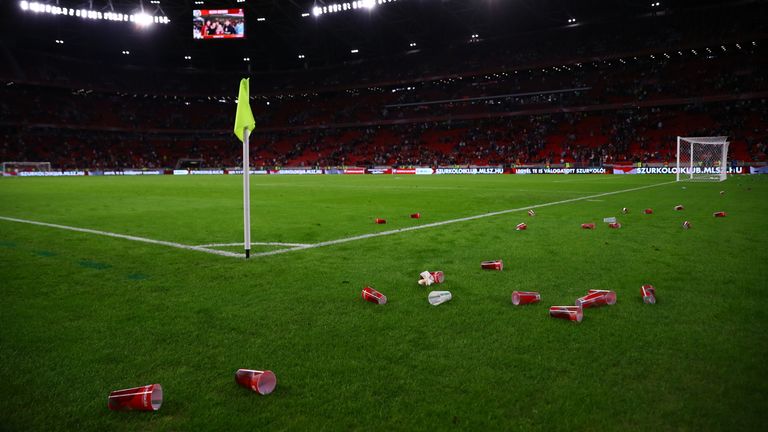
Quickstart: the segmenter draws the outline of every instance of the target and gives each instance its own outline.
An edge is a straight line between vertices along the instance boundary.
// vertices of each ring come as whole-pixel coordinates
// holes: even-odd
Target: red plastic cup
[[[386,224],[386,220],[384,219],[376,218],[375,221],[376,224]]]
[[[629,209],[625,207],[626,208],[622,208],[622,213],[625,214],[629,213]]]
[[[421,217],[420,213],[414,213],[410,215],[410,218],[417,219],[419,219]]]
[[[238,384],[243,387],[248,388],[259,394],[264,395],[270,394],[276,386],[276,375],[271,371],[267,370],[263,371],[244,369],[238,369],[235,374],[235,379]]]
[[[536,292],[512,291],[511,301],[513,305],[523,305],[535,303],[540,302],[541,298],[540,293]]]
[[[163,392],[161,384],[153,384],[145,386],[114,391],[109,394],[108,401],[109,410],[132,411],[130,410],[147,411],[156,411],[160,409],[163,401]]]
[[[437,271],[433,272],[429,272],[432,277],[433,277],[434,283],[438,284],[443,283],[444,279],[444,272],[442,271]]]
[[[374,289],[370,287],[365,287],[361,293],[361,297],[365,300],[369,302],[376,303],[382,305],[387,303],[387,297],[381,293]]]
[[[683,229],[687,229],[686,230],[691,228],[691,225],[689,221],[684,221],[682,225]]]
[[[647,214],[653,214],[653,209],[649,208],[645,208],[647,209],[644,209],[644,213]]]
[[[612,305],[616,303],[616,296],[615,292],[607,290],[590,290],[587,295],[579,298],[575,301],[575,305],[584,308],[588,308],[606,305]]]
[[[496,270],[500,271],[503,270],[503,261],[501,260],[496,260],[492,261],[485,261],[481,262],[481,268],[487,270]]]
[[[536,213],[533,209],[529,209],[528,211],[528,215],[531,216],[535,216],[536,214]]]
[[[673,208],[675,209],[673,210],[680,211],[684,210],[684,206],[682,205],[677,205]]]
[[[526,230],[527,228],[527,224],[523,223],[521,223],[516,225],[516,229],[517,231]]]
[[[609,228],[616,229],[622,228],[621,227],[621,223],[618,222],[608,223]]]
[[[649,304],[655,304],[656,302],[655,293],[655,289],[652,285],[646,284],[641,286],[641,290],[640,290],[644,303]]]
[[[726,217],[727,215],[727,213],[723,211],[720,211],[713,213],[713,216],[716,217]]]
[[[584,229],[595,229],[595,224],[593,223],[583,223],[582,225],[581,223],[581,228]]]
[[[566,319],[571,321],[580,322],[583,320],[583,309],[578,306],[551,306],[549,309],[550,316],[555,318]]]

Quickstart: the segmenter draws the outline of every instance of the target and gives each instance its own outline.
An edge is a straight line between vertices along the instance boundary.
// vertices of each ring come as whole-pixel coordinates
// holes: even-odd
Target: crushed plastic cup
[[[529,216],[535,216],[536,214],[536,213],[533,209],[529,209],[528,212],[527,212]]]
[[[387,223],[385,219],[377,218],[375,220],[376,225],[377,224],[385,224]]]
[[[629,209],[625,207],[624,208],[623,207],[621,211],[622,213],[623,214],[627,214],[629,213]]]
[[[438,284],[443,283],[445,278],[444,276],[444,272],[442,271],[436,271],[434,272],[429,272],[432,277],[434,281],[434,283]]]
[[[622,227],[621,223],[618,222],[608,223],[608,227],[612,229],[619,229]]]
[[[644,209],[644,214],[653,214],[653,209],[649,208],[645,208],[647,209]]]
[[[549,309],[549,313],[551,317],[557,318],[564,319],[576,322],[581,322],[583,319],[583,309],[578,306],[551,306]]]
[[[524,305],[529,304],[536,303],[540,302],[541,298],[540,293],[536,292],[517,291],[513,291],[511,297],[511,301],[513,305]]]
[[[684,206],[682,205],[677,205],[673,208],[675,209],[673,210],[680,211],[684,210]]]
[[[263,371],[246,369],[238,369],[235,374],[235,381],[241,386],[249,389],[259,394],[264,395],[270,394],[275,389],[277,381],[274,372],[267,370]]]
[[[527,228],[527,224],[523,223],[520,223],[516,225],[516,230],[519,231],[526,230]]]
[[[451,300],[452,296],[451,292],[447,291],[431,291],[428,296],[428,300],[431,305],[436,306],[447,302]]]
[[[603,221],[605,223],[615,223],[617,221],[616,217],[607,217],[609,218],[604,218]]]
[[[584,229],[591,229],[589,230],[595,229],[595,224],[593,223],[583,223],[582,225],[581,223],[581,228]]]
[[[108,406],[110,410],[129,411],[133,410],[144,411],[156,411],[160,409],[163,401],[163,390],[161,384],[153,384],[140,387],[118,390],[111,392],[108,398]]]
[[[724,195],[725,193],[725,191],[720,191],[719,193],[720,195]]]
[[[682,228],[687,230],[691,228],[691,225],[689,221],[684,221],[682,225]]]
[[[387,297],[381,293],[374,289],[370,287],[365,287],[361,293],[361,297],[366,301],[382,305],[387,303]]]
[[[481,268],[487,270],[495,270],[499,271],[503,270],[503,261],[501,260],[494,260],[490,261],[485,261],[481,262]]]
[[[414,213],[410,215],[410,218],[417,219],[421,218],[421,217],[420,213]]]
[[[656,304],[655,291],[655,286],[648,284],[643,284],[640,291],[644,303],[649,304]]]
[[[615,292],[607,290],[590,290],[587,295],[579,298],[575,301],[575,305],[584,308],[596,307],[606,305],[612,305],[616,303],[616,296]]]
[[[723,211],[713,212],[713,216],[717,218],[718,217],[726,217],[727,215],[727,213]]]

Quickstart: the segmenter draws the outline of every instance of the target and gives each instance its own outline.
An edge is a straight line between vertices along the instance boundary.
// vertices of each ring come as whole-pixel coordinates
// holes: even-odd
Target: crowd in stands
[[[705,34],[657,29],[637,30],[649,37],[625,36],[597,39],[587,46],[556,31],[531,49],[490,40],[479,56],[475,47],[462,46],[415,67],[408,56],[396,66],[376,68],[378,60],[322,71],[296,72],[252,86],[252,104],[257,125],[252,142],[253,166],[366,166],[562,164],[598,165],[620,162],[672,162],[676,136],[726,135],[732,138],[731,159],[765,162],[768,132],[768,39],[737,39],[731,27]],[[235,100],[209,84],[224,81],[229,89],[237,87],[234,74],[172,73],[157,79],[153,86],[126,78],[128,71],[107,64],[91,86],[80,86],[83,78],[96,73],[75,60],[34,58],[27,64],[0,70],[0,160],[47,161],[60,168],[173,168],[180,159],[199,159],[208,167],[239,166],[239,144],[231,132]],[[730,42],[713,43],[714,36]],[[665,49],[654,48],[663,39]]]

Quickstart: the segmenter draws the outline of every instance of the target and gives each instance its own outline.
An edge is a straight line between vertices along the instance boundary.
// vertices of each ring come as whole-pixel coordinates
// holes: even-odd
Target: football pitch
[[[768,418],[768,246],[768,177],[736,175],[721,183],[675,183],[672,176],[252,176],[251,186],[253,258],[242,258],[242,179],[237,176],[22,178],[0,178],[0,380],[4,393],[0,401],[0,429],[7,430],[566,430],[762,430]],[[158,412],[113,412],[106,408],[109,391],[155,383],[163,384],[166,399]],[[589,289],[615,290],[617,304],[586,310],[580,324],[548,317],[550,305],[571,305]],[[263,397],[234,384],[237,368],[273,370],[279,380],[274,393]],[[515,307],[509,300],[513,290],[541,292],[542,303]],[[445,271],[445,283],[427,288],[417,285],[420,271]],[[386,306],[364,302],[359,294],[368,285],[389,297]],[[435,308],[426,301],[429,290],[451,290],[454,299]],[[642,283],[656,286],[657,305],[644,304],[639,293]],[[503,272],[480,270],[480,261],[503,259]],[[622,223],[621,229],[609,229],[602,219],[614,216]],[[595,222],[596,230],[580,229],[585,222]],[[727,211],[727,218],[713,218],[715,211]],[[526,231],[514,230],[521,221],[529,225]]]

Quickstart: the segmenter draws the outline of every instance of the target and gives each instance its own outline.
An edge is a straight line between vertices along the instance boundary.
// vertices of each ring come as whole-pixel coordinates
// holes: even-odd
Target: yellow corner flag
[[[235,135],[243,142],[243,138],[244,128],[247,128],[252,131],[255,126],[255,120],[253,116],[249,102],[249,78],[247,79],[241,79],[239,90],[235,123],[234,130]]]

